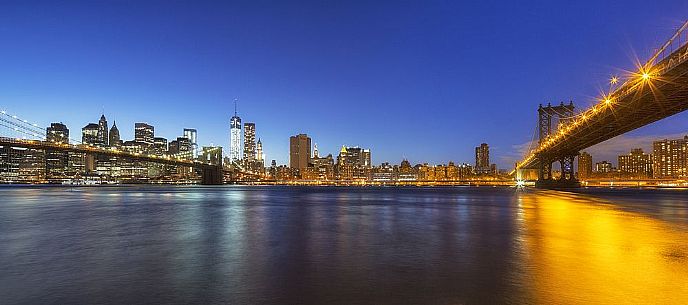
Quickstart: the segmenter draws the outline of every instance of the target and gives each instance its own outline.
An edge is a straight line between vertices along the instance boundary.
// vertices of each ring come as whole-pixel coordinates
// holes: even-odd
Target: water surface
[[[276,187],[149,187],[64,188],[60,187],[0,187],[0,298],[3,304],[133,304],[137,303],[206,304],[477,304],[489,303],[602,304],[636,303],[688,304],[688,190],[586,189],[574,193],[553,191],[519,191],[509,188],[412,188]]]

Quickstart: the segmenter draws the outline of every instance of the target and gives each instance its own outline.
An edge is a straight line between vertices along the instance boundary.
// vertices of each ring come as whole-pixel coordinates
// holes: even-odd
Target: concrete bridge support
[[[201,167],[202,176],[201,185],[222,185],[224,181],[223,180],[223,175],[222,166],[214,165],[205,165]]]
[[[554,158],[542,156],[540,164],[538,179],[535,186],[539,188],[551,189],[574,188],[580,187],[580,182],[575,178],[574,163],[577,153],[572,153],[561,156],[556,159],[560,164],[561,168],[561,174],[559,178],[555,179],[552,174],[552,164],[555,160]]]

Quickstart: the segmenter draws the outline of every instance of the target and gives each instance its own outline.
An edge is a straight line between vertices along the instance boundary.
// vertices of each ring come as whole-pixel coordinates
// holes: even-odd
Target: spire
[[[238,100],[236,97],[234,100],[234,116],[237,116],[237,104]]]

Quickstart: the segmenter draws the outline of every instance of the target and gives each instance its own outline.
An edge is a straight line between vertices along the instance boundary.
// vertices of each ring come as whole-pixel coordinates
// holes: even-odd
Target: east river
[[[504,304],[688,304],[688,190],[666,189],[584,189],[568,192],[485,187],[387,188],[228,186],[217,187],[123,186],[115,187],[0,187],[0,304]]]

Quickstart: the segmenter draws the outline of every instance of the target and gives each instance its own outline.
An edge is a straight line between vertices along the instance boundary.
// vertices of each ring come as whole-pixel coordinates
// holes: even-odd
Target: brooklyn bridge
[[[129,151],[116,147],[105,147],[82,143],[78,140],[68,139],[65,143],[47,139],[44,128],[29,121],[10,114],[3,110],[0,114],[0,147],[9,147],[36,150],[53,153],[57,152],[81,154],[87,158],[113,157],[119,160],[134,162],[145,162],[150,164],[169,165],[189,169],[199,177],[199,183],[206,185],[217,185],[238,180],[258,180],[262,178],[260,174],[243,168],[240,164],[223,164],[222,150],[219,146],[204,152],[207,158],[193,158],[191,151],[174,154],[155,154],[143,151]]]

